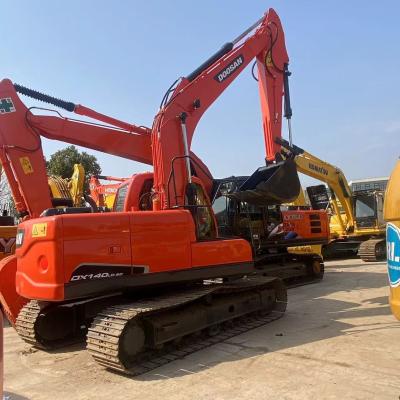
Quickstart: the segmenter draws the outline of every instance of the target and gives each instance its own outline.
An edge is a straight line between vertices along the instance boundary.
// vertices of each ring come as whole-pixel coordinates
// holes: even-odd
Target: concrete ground
[[[11,327],[5,328],[5,388],[10,400],[119,399],[173,400],[190,399],[196,400],[271,399],[400,399],[400,324],[390,313],[387,300],[388,290],[385,263],[368,264],[356,259],[326,262],[326,274],[323,282],[289,290],[288,310],[285,316],[281,319],[191,355],[136,378],[129,378],[106,371],[95,364],[84,350],[75,347],[54,353],[35,351],[21,341]]]

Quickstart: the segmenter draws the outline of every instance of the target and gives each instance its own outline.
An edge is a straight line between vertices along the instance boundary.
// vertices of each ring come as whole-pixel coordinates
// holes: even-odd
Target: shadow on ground
[[[11,392],[6,392],[8,391],[4,392],[4,396],[3,399],[6,400],[29,400],[28,398]]]
[[[225,362],[229,362],[277,351],[288,356],[295,356],[283,350],[343,335],[353,335],[361,332],[376,331],[383,329],[400,329],[400,324],[395,320],[390,318],[387,323],[381,321],[376,323],[362,322],[361,318],[367,318],[391,315],[387,296],[366,298],[358,302],[340,300],[334,298],[338,292],[360,291],[366,289],[379,289],[387,286],[387,273],[333,271],[328,273],[321,283],[300,287],[289,291],[289,302],[287,311],[283,318],[198,352],[133,379],[144,381],[149,381],[174,378],[185,375],[199,372]],[[356,323],[352,322],[357,319]]]
[[[367,267],[373,267],[377,265],[386,265],[386,261],[382,261],[370,263],[363,262],[357,263],[350,263],[352,264],[343,263],[342,265],[340,260],[339,260],[334,263],[331,262],[325,263],[325,270],[329,270],[330,266],[331,268],[350,269],[360,267],[366,268]]]

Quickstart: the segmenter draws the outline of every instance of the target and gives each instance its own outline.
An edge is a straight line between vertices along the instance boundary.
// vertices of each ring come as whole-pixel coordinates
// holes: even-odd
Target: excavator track
[[[15,327],[21,338],[28,343],[40,349],[47,350],[52,350],[70,345],[76,343],[84,341],[87,330],[97,312],[93,313],[89,318],[81,316],[86,313],[79,311],[74,314],[67,312],[72,309],[77,304],[47,305],[41,304],[35,300],[30,300],[21,310],[16,321]],[[306,263],[300,263],[296,266],[285,269],[280,266],[258,270],[252,278],[252,280],[255,276],[273,278],[281,278],[287,288],[291,288],[321,281],[324,273],[324,265],[321,258],[315,257],[312,262]],[[99,311],[110,305],[114,305],[121,302],[121,298],[115,299],[112,297],[102,304],[98,303],[95,308]],[[200,289],[196,289],[195,294],[198,290],[205,295],[206,290],[212,290],[209,285]],[[191,291],[187,291],[184,296],[190,296]],[[93,298],[93,302],[99,301]],[[57,314],[61,311],[61,315]]]
[[[370,239],[363,242],[359,245],[358,256],[364,261],[369,262],[373,262],[385,260],[386,256],[386,238],[378,238],[376,239]]]
[[[278,264],[275,266],[266,265],[264,268],[262,265],[257,267],[259,269],[258,273],[261,273],[265,276],[277,277],[283,280],[287,288],[293,288],[310,284],[317,283],[323,280],[324,274],[324,263],[322,258],[317,255],[312,256],[310,255],[297,255],[297,262],[293,263],[287,263],[286,266]]]
[[[109,307],[100,312],[94,320],[87,335],[87,350],[99,364],[111,370],[130,375],[138,375],[209,346],[272,321],[281,317],[286,309],[286,289],[279,279],[268,277],[254,277],[227,284],[221,283],[206,285],[195,289],[178,292],[162,297]]]
[[[35,324],[39,316],[41,310],[37,301],[33,300],[25,305],[21,310],[18,315],[15,326],[17,332],[22,339],[26,342],[36,347],[43,348],[40,342],[36,339]]]
[[[35,300],[31,300],[21,309],[16,320],[15,327],[17,332],[22,339],[28,343],[38,348],[45,350],[51,350],[63,347],[84,341],[85,335],[89,324],[93,318],[87,317],[79,306],[86,302],[68,304],[51,304],[45,303],[41,304]],[[93,299],[93,301],[98,303],[99,310],[103,308],[104,304],[108,304],[108,297]],[[87,300],[86,304],[90,303]]]

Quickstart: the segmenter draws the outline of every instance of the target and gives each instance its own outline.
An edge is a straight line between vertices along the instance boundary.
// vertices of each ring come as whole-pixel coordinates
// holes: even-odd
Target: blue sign
[[[396,287],[400,286],[400,228],[388,222],[386,231],[387,235],[387,260],[388,268],[389,282],[391,287]]]

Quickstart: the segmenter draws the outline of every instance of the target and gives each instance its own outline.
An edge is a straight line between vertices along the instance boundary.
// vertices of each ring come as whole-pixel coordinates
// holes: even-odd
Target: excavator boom
[[[285,46],[284,33],[279,18],[274,10],[270,9],[263,18],[234,40],[226,45],[189,75],[181,79],[169,98],[166,94],[162,107],[154,120],[152,132],[152,148],[154,164],[154,188],[159,198],[161,209],[184,206],[187,187],[191,182],[190,147],[195,129],[203,114],[254,58],[258,68],[258,83],[261,102],[262,119],[266,148],[266,158],[274,151],[272,147],[279,151],[279,145],[272,139],[281,136],[282,120],[282,100],[285,71],[289,60]],[[299,185],[292,185],[296,193],[283,201],[291,201],[298,195]],[[248,33],[255,29],[253,33]]]

